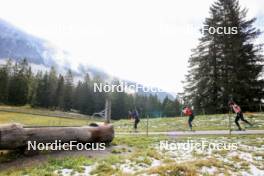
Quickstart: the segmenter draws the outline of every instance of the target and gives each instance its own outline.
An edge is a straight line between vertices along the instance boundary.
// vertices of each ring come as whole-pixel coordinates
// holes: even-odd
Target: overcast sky
[[[196,46],[200,35],[199,30],[202,26],[203,19],[208,16],[209,5],[215,0],[129,0],[52,0],[0,0],[0,17],[27,32],[34,35],[47,40],[56,46],[70,52],[72,56],[71,62],[75,64],[80,62],[95,66],[102,69],[111,74],[119,77],[162,88],[168,91],[177,92],[183,91],[181,82],[187,72],[187,62],[191,53],[190,50]],[[259,27],[264,27],[264,0],[240,0],[242,6],[248,8],[250,17],[255,16],[259,18],[257,22]]]

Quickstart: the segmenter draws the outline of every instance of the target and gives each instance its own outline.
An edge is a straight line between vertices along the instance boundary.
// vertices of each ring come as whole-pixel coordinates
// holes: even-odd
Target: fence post
[[[106,123],[110,123],[111,117],[111,102],[110,98],[107,97],[106,99],[105,106],[105,115],[104,113],[105,117],[105,121]]]
[[[260,104],[260,112],[262,112],[262,104]]]
[[[230,109],[228,114],[229,120],[229,135],[231,135],[231,118]]]
[[[146,134],[148,137],[148,131],[149,119],[149,115],[147,115],[147,127]]]

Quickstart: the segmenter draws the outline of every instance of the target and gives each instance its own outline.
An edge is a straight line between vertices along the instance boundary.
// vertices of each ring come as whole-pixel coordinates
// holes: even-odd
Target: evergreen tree
[[[173,117],[179,115],[178,111],[179,107],[178,108],[176,102],[178,101],[173,101],[168,98],[168,96],[166,96],[162,104],[163,115],[169,117]]]
[[[54,98],[55,106],[62,110],[63,109],[64,97],[64,77],[61,75],[59,75],[57,87],[56,89]]]
[[[104,82],[101,78],[100,76],[95,76],[92,81],[91,88],[90,86],[91,90],[90,90],[91,92],[92,100],[94,108],[93,109],[94,112],[98,112],[102,111],[105,107],[105,104],[106,98],[108,95],[104,92],[94,92],[93,88],[93,84],[96,83],[100,83],[104,84]]]
[[[0,65],[0,104],[2,104],[7,103],[8,97],[8,86],[10,73],[12,65],[12,63],[10,59],[5,63],[7,64]]]
[[[35,76],[33,76],[33,77],[30,85],[32,90],[31,91],[31,95],[28,96],[31,96],[31,100],[29,100],[29,104],[30,103],[32,107],[39,106],[39,102],[38,102],[39,100],[38,87],[40,83],[42,80],[42,72],[40,71],[39,70]]]
[[[150,94],[147,98],[145,104],[145,109],[142,111],[144,112],[143,116],[146,117],[147,115],[151,117],[158,117],[162,115],[161,103],[158,99],[157,95],[152,95]]]
[[[49,106],[49,81],[48,83],[49,79],[48,72],[45,72],[44,76],[40,78],[40,81],[39,79],[36,92],[35,105],[38,106],[48,108]]]
[[[73,105],[74,109],[79,110],[81,110],[82,100],[81,101],[82,96],[81,98],[82,94],[82,89],[83,83],[80,81],[78,81],[77,87],[75,89],[73,100]]]
[[[29,69],[30,68],[26,59],[24,59],[20,62],[15,64],[13,68],[13,72],[11,77],[10,79],[8,91],[8,101],[10,104],[17,105],[25,105],[27,102],[29,85],[28,84],[28,78],[27,74]]]
[[[175,99],[174,101],[175,115],[176,116],[180,116],[182,111],[182,106],[178,99]]]
[[[118,92],[116,91],[111,94],[112,106],[112,115],[113,119],[118,119],[126,117],[128,112],[126,107],[125,106],[125,98],[126,100],[125,96],[127,94],[124,92]],[[112,84],[115,85],[120,85],[120,82],[118,80],[114,80]]]
[[[30,66],[29,68],[26,75],[27,75],[28,83],[28,96],[27,100],[29,104],[32,102],[34,96],[35,90],[34,90],[36,83],[35,85],[34,72],[33,74],[32,70]]]
[[[79,82],[79,83],[76,89],[75,94],[76,98],[76,102],[74,103],[77,103],[79,107],[80,112],[86,114],[91,115],[95,112],[94,108],[95,104],[94,99],[94,95],[92,91],[91,84],[91,82],[89,74],[86,74],[85,79],[84,77],[84,82]],[[101,108],[100,112],[102,110]]]
[[[63,109],[66,111],[70,111],[73,105],[73,96],[74,88],[73,75],[71,70],[68,70],[68,71],[65,77],[64,93],[63,102]]]
[[[210,34],[207,30],[203,35],[197,48],[193,50],[193,53],[189,60],[189,71],[186,77],[185,98],[188,99],[190,104],[192,104],[197,112],[205,111],[207,113],[227,112],[227,103],[231,98],[244,106],[243,110],[255,110],[250,108],[250,106],[260,103],[263,96],[263,80],[262,76],[263,64],[263,58],[261,54],[262,47],[253,43],[260,33],[253,25],[256,19],[247,20],[246,18],[247,10],[240,7],[238,0],[218,0],[210,7],[210,17],[206,19],[204,25],[216,28],[220,27],[231,28],[237,27],[237,34]]]
[[[48,81],[48,90],[47,94],[48,98],[48,106],[54,108],[56,105],[55,98],[57,85],[58,83],[57,73],[55,67],[51,67],[50,72],[49,70]]]
[[[125,109],[126,107],[125,112],[126,113],[124,117],[127,117],[128,115],[128,111],[131,111],[134,107],[135,106],[134,103],[134,98],[133,94],[126,94],[125,97]]]

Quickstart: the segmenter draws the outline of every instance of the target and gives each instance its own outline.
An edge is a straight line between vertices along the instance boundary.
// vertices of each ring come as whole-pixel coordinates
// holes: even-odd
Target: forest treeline
[[[20,61],[14,61],[10,59],[0,66],[0,104],[15,105],[24,105],[28,104],[34,107],[40,107],[54,110],[73,111],[77,111],[84,114],[91,115],[96,112],[102,111],[105,107],[105,100],[107,95],[111,98],[112,106],[112,118],[115,119],[126,118],[129,110],[137,108],[143,117],[148,115],[152,117],[155,116],[176,116],[180,115],[180,103],[176,100],[171,100],[167,97],[161,102],[156,95],[151,95],[147,96],[136,94],[130,94],[123,92],[114,92],[110,94],[107,94],[103,92],[94,92],[93,87],[93,83],[101,83],[105,84],[105,82],[98,76],[91,77],[88,73],[83,76],[82,80],[74,81],[74,77],[72,71],[69,69],[65,75],[58,74],[55,68],[51,67],[48,71],[39,71],[34,73],[30,65],[25,58]],[[119,80],[113,80],[116,84]]]

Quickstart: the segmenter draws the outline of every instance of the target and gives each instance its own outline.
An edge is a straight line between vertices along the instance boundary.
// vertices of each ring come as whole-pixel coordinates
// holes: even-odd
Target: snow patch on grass
[[[214,175],[218,170],[217,168],[212,166],[213,167],[207,167],[203,166],[201,170],[201,173],[206,174]]]
[[[82,173],[72,170],[74,169],[69,169],[65,168],[63,169],[57,170],[54,172],[56,175],[63,176],[85,176],[90,175],[90,173],[94,168],[94,166],[83,166],[83,171]]]
[[[256,176],[263,176],[264,174],[264,170],[261,170],[259,169],[255,166],[251,164],[250,165],[250,171],[248,172],[244,172],[246,171],[241,172],[242,176],[253,176],[251,175]]]

